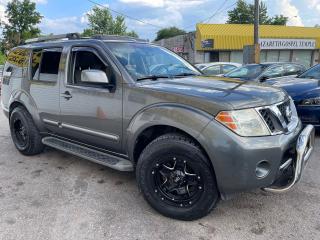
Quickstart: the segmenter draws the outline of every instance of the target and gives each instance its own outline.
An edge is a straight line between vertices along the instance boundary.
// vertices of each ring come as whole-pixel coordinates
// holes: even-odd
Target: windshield
[[[256,78],[265,70],[267,66],[261,65],[248,65],[246,66],[240,67],[224,75],[226,77],[232,78],[236,78],[248,80],[252,80]]]
[[[297,77],[300,78],[305,78],[316,79],[320,79],[320,64],[319,64],[303,73],[299,76]]]
[[[165,77],[187,76],[190,75],[200,75],[201,73],[190,64],[175,54],[164,48],[150,44],[125,42],[108,42],[106,43],[110,50],[117,58],[121,64],[125,67],[128,72],[135,80],[152,78],[154,80],[156,76]]]

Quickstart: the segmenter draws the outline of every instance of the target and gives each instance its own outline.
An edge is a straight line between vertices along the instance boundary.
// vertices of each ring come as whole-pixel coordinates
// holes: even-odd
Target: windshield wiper
[[[148,75],[150,76],[146,76],[139,78],[137,78],[136,81],[146,80],[148,79],[152,80],[156,80],[160,78],[171,78],[171,76],[163,75]]]
[[[181,74],[172,75],[172,77],[178,77],[193,76],[200,76],[200,74],[192,73],[179,73]]]

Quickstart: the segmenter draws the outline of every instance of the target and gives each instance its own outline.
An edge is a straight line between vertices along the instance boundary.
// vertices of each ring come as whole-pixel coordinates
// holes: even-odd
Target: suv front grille
[[[269,109],[261,109],[260,112],[261,115],[265,121],[265,122],[269,128],[271,132],[274,132],[276,130],[274,124],[272,120],[271,114]]]
[[[279,105],[278,104],[278,109],[279,109],[287,124],[292,120],[290,119],[289,119],[286,112],[288,107],[290,108],[290,102],[289,100],[285,102]]]
[[[291,104],[290,100],[288,100],[284,102],[283,103],[271,106],[260,108],[258,110],[261,116],[264,120],[270,131],[273,135],[281,133],[288,131],[288,126],[291,124],[292,120],[292,114],[296,111],[291,111],[294,109],[291,109]]]

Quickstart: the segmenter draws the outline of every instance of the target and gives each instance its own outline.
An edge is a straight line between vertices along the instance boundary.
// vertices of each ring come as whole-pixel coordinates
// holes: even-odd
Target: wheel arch
[[[9,119],[12,112],[16,107],[20,106],[24,108],[31,116],[33,120],[39,128],[41,125],[41,123],[39,113],[37,109],[37,105],[29,94],[23,90],[19,90],[14,92],[13,92],[10,97],[8,106],[9,112]]]
[[[213,120],[213,116],[196,108],[178,104],[156,104],[141,111],[132,119],[127,130],[127,141],[126,141],[129,158],[135,163],[136,163],[142,151],[151,141],[160,136],[167,133],[179,133],[185,135],[196,143],[208,159],[214,171],[213,161],[208,154],[208,151],[205,146],[209,146],[203,142],[203,138],[199,138],[203,129]]]

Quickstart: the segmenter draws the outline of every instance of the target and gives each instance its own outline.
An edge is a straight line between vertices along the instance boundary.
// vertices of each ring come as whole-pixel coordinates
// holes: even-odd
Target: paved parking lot
[[[149,207],[137,190],[134,174],[118,172],[64,153],[48,148],[43,154],[33,157],[25,157],[19,154],[12,144],[6,119],[1,111],[0,116],[0,240],[40,240],[51,239],[55,240],[72,239],[154,239],[196,239],[200,240],[213,239],[320,239],[320,137],[316,139],[317,147],[312,159],[305,172],[302,182],[292,192],[281,195],[275,195],[263,192],[259,190],[239,195],[233,200],[221,202],[215,210],[208,216],[200,220],[192,222],[177,221],[163,217]]]

